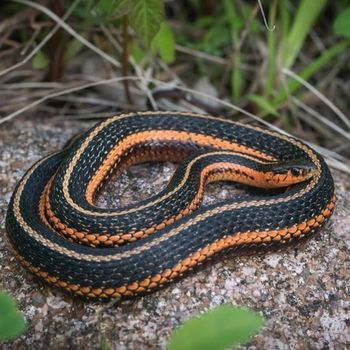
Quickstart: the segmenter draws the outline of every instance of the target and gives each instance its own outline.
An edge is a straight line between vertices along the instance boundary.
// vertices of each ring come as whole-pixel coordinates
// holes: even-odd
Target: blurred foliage
[[[175,41],[174,36],[167,22],[163,21],[161,24],[159,30],[152,40],[151,45],[154,52],[158,52],[161,58],[167,63],[172,63],[175,59]]]
[[[248,309],[226,305],[221,305],[213,310],[209,311],[202,315],[193,318],[187,321],[173,332],[168,346],[168,350],[223,350],[248,341],[258,330],[262,326],[264,321],[262,317],[257,313]]]
[[[0,291],[0,342],[9,340],[13,339],[17,337],[23,333],[26,327],[26,325],[23,317],[18,310],[16,305],[12,298],[7,294]]]
[[[334,31],[336,34],[347,38],[350,39],[350,7],[347,7],[345,10],[340,13],[339,14],[336,18],[334,22]]]
[[[138,52],[137,59],[142,59],[150,49],[155,55],[159,55],[161,59],[168,63],[172,63],[175,58],[175,43],[174,36],[171,29],[166,20],[164,13],[164,5],[162,0],[85,0],[79,2],[74,8],[73,13],[69,19],[75,22],[78,21],[78,25],[86,34],[95,27],[101,25],[105,26],[109,25],[118,29],[122,28],[123,19],[127,18],[128,22],[134,33],[132,37],[124,38],[126,41],[128,52],[133,53]],[[65,50],[61,53],[64,66],[79,53],[83,46],[77,39],[73,38],[68,40],[65,46]],[[50,63],[52,51],[40,51],[32,58],[32,65],[34,69],[47,69]],[[52,12],[61,7],[66,12],[72,4],[61,0],[53,0],[51,2]],[[14,13],[20,10],[21,6],[7,6],[4,12]],[[25,42],[30,39],[26,30],[21,30],[19,33],[21,37],[21,41]],[[49,29],[42,30],[41,37],[47,34]],[[55,45],[60,45],[55,37]],[[62,36],[58,41],[63,40]],[[55,56],[59,55],[56,51]]]
[[[262,25],[261,14],[256,2],[222,0],[215,3],[214,13],[200,15],[199,1],[193,0],[188,2],[197,12],[193,20],[180,30],[175,32],[177,42],[186,47],[220,57],[231,57],[229,87],[233,101],[240,101],[244,99],[250,101],[261,115],[277,116],[277,112],[284,104],[289,96],[299,92],[301,84],[293,79],[284,79],[281,72],[282,68],[293,68],[303,79],[308,80],[333,61],[337,56],[349,47],[349,41],[336,42],[314,56],[311,62],[305,66],[300,64],[299,57],[305,47],[305,42],[310,40],[310,35],[315,25],[321,18],[326,5],[326,0],[302,0],[291,3],[286,0],[263,1],[263,5],[267,15],[270,28],[274,27],[273,32]],[[260,82],[255,90],[246,95],[246,89],[252,79],[242,67],[251,65],[251,56],[257,53],[256,46],[266,47],[267,65],[261,69]],[[338,12],[334,14],[335,22],[334,29],[337,34],[347,37],[350,20],[346,8],[346,0],[342,3],[337,4]],[[216,72],[212,71],[211,80],[218,80],[223,71]],[[210,73],[200,63],[198,67],[202,72]]]
[[[32,68],[38,70],[47,68],[47,67],[49,64],[49,60],[47,56],[41,51],[40,51],[33,57],[32,62]]]
[[[151,44],[153,38],[160,29],[160,25],[164,20],[163,4],[161,0],[100,0],[97,5],[97,9],[99,9],[101,14],[110,14],[117,17],[128,16],[131,27],[140,35],[147,46]]]
[[[182,46],[188,52],[192,52],[194,56],[186,56],[193,68],[187,78],[204,75],[216,85],[222,97],[230,96],[231,100],[242,105],[246,105],[263,116],[277,117],[286,104],[290,95],[303,99],[301,83],[283,75],[282,68],[291,69],[304,79],[310,81],[326,67],[330,66],[342,52],[349,48],[350,30],[350,8],[347,0],[341,0],[331,4],[325,0],[300,0],[296,1],[282,0],[262,1],[269,28],[276,28],[270,31],[264,24],[259,6],[257,1],[205,0],[188,0],[174,1],[152,0],[80,0],[69,19],[75,28],[86,37],[100,37],[100,42],[105,43],[100,30],[102,26],[114,29],[123,50],[119,58],[123,67],[122,74],[127,74],[130,69],[128,59],[131,54],[135,62],[145,65],[153,65],[157,56],[167,64],[181,63],[181,57],[176,57],[176,45]],[[62,34],[55,38],[55,43],[63,42],[62,48],[56,52],[50,49],[40,51],[32,60],[33,69],[49,69],[57,55],[63,56],[59,60],[61,73],[53,76],[62,77],[65,67],[82,49],[83,45],[78,41]],[[61,0],[52,0],[48,3],[53,9],[62,7],[63,14],[72,4]],[[333,40],[325,40],[321,49],[315,42],[313,32],[322,40],[324,34],[330,35],[333,26]],[[213,64],[196,54],[203,53],[223,60],[228,64]],[[25,29],[18,31],[18,39],[24,42],[31,39]],[[5,7],[4,13],[12,13],[24,7],[11,4]],[[38,41],[52,28],[48,27],[39,34]],[[321,33],[315,32],[315,25]],[[307,60],[301,59],[307,53]]]
[[[120,26],[120,19],[125,16],[128,17],[128,22],[138,37],[140,37],[145,48],[152,48],[154,52],[159,54],[164,61],[169,63],[173,62],[175,55],[175,44],[172,32],[166,21],[164,13],[164,8],[162,0],[100,0],[96,2],[90,0],[86,0],[85,9],[88,11],[80,11],[82,16],[86,15],[87,24],[91,18],[101,24],[105,24],[109,23],[115,26]],[[145,52],[139,45],[139,52]],[[96,15],[91,15],[93,13]]]

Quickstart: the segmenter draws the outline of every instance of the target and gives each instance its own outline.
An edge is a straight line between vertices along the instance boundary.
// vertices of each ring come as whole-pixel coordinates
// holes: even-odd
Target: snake
[[[208,261],[225,254],[233,255],[246,249],[263,250],[278,247],[310,237],[326,223],[332,214],[336,200],[332,175],[323,157],[298,139],[260,126],[239,123],[225,118],[188,112],[143,111],[124,113],[105,119],[73,139],[62,149],[39,160],[28,170],[17,184],[10,201],[6,217],[6,236],[10,250],[24,267],[48,283],[80,296],[100,300],[125,299],[157,290],[172,283]],[[97,198],[108,182],[128,167],[134,164],[154,161],[169,161],[179,163],[167,185],[156,194],[125,207],[107,208],[97,205]],[[230,198],[210,205],[201,205],[206,185],[217,181],[234,181],[252,189],[251,193]]]

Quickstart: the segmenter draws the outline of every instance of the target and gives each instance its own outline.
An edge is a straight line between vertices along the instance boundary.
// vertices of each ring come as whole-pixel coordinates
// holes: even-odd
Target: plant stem
[[[279,2],[278,0],[279,10],[280,23],[281,31],[280,29],[281,35],[281,40],[283,41],[287,39],[290,27],[290,14],[288,10],[287,4],[287,0],[280,0]]]
[[[57,30],[57,31],[48,42],[48,47],[47,54],[50,60],[49,64],[48,79],[50,81],[57,81],[62,79],[64,75],[66,63],[64,57],[66,51],[67,45],[67,36],[64,30],[61,28]],[[61,0],[52,0],[50,3],[51,10],[60,17],[62,17],[64,13],[63,5]]]
[[[275,82],[276,74],[276,31],[268,31],[268,61],[267,74],[267,78],[264,91],[264,96],[267,97],[271,92]],[[269,16],[269,27],[273,26],[275,22],[277,4],[276,0],[273,0],[270,7]]]
[[[230,27],[230,33],[233,52],[232,55],[232,61],[231,82],[232,96],[233,100],[237,101],[241,97],[242,83],[243,80],[241,70],[239,67],[241,62],[240,48],[238,45],[238,31],[236,23],[238,22],[239,18],[234,5],[231,0],[224,0],[223,2],[226,14]]]
[[[126,14],[122,19],[122,45],[123,49],[122,60],[122,72],[123,76],[127,76],[129,71],[129,45],[128,40],[129,42],[128,29],[128,17]],[[125,91],[125,96],[128,103],[128,104],[132,105],[133,101],[130,92],[129,86],[129,82],[128,80],[124,80],[123,82]]]

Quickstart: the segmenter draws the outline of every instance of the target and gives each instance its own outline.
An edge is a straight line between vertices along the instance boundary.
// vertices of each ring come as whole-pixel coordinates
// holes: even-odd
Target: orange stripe
[[[267,160],[274,160],[274,158],[260,151],[235,143],[210,136],[186,132],[163,130],[159,130],[155,131],[146,131],[131,135],[124,139],[111,150],[88,184],[86,191],[86,201],[92,205],[94,194],[100,184],[113,168],[113,166],[117,161],[127,150],[140,143],[147,141],[156,140],[165,142],[170,141],[191,142],[203,146],[208,146],[213,148],[238,152],[258,157]]]
[[[235,233],[231,236],[227,236],[201,249],[178,263],[170,269],[167,269],[151,277],[124,286],[105,288],[95,288],[75,284],[71,284],[56,277],[52,276],[36,267],[27,261],[17,253],[9,242],[9,246],[15,256],[20,262],[25,267],[38,276],[42,278],[47,282],[79,295],[94,298],[102,298],[100,299],[127,297],[131,296],[144,292],[149,292],[164,285],[183,275],[183,273],[202,263],[215,254],[229,247],[256,244],[275,242],[284,243],[296,237],[301,238],[313,230],[319,227],[331,215],[335,205],[335,195],[331,200],[324,210],[318,215],[311,219],[302,223],[296,224],[290,227],[271,231],[258,231],[239,233]]]

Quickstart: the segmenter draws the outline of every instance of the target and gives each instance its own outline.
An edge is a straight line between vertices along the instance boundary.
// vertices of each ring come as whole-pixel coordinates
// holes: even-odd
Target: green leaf
[[[133,43],[131,50],[131,54],[134,59],[136,63],[140,63],[141,60],[145,57],[145,53],[143,49],[135,43]]]
[[[166,22],[162,22],[160,29],[152,41],[151,46],[153,50],[158,52],[163,61],[167,63],[172,63],[175,58],[175,42],[173,34],[169,26]]]
[[[343,36],[350,39],[350,7],[348,7],[339,14],[336,18],[334,22],[334,32],[338,35]]]
[[[230,26],[232,38],[232,41],[236,41],[238,33],[238,29],[239,31],[243,26],[244,22],[241,17],[242,16],[239,16],[236,10],[235,3],[230,0],[224,0],[223,2],[225,13],[226,16]]]
[[[296,14],[295,13],[293,24],[289,32],[288,37],[285,42],[282,43],[281,55],[282,57],[282,65],[285,67],[290,68],[294,63],[297,57],[306,38],[311,31],[314,24],[318,18],[322,9],[326,5],[327,1],[325,0],[301,0],[299,3]]]
[[[149,46],[152,40],[160,28],[160,24],[164,21],[164,16],[163,5],[161,0],[131,0],[128,5],[132,7],[130,15],[130,22],[136,31],[142,38],[145,44]]]
[[[247,309],[227,305],[223,305],[198,317],[193,318],[186,322],[172,334],[169,344],[168,350],[223,350],[248,340],[252,337],[263,324],[263,318],[255,312]]]
[[[98,4],[98,8],[104,12],[109,13],[111,11],[114,4],[115,0],[100,0]]]
[[[227,44],[230,39],[230,34],[228,29],[226,25],[223,21],[218,20],[213,27],[208,30],[205,34],[203,38],[196,45],[199,50],[204,51],[210,54],[221,56],[222,54],[222,47]]]
[[[88,11],[89,11],[93,8],[94,4],[94,0],[85,0],[85,4],[83,5],[85,5],[85,9]]]
[[[40,51],[33,57],[32,62],[32,68],[38,70],[43,69],[47,67],[49,63],[49,60],[45,54],[41,51]]]
[[[64,54],[65,60],[68,61],[70,60],[77,55],[84,46],[80,41],[74,38],[68,44],[66,50]]]
[[[262,112],[276,116],[278,114],[276,109],[271,102],[264,97],[262,96],[255,95],[251,95],[247,97],[249,98],[248,99],[253,102],[260,108]]]
[[[8,340],[15,338],[20,335],[24,331],[26,327],[24,319],[17,309],[16,305],[10,296],[4,292],[0,292],[0,342]]]

